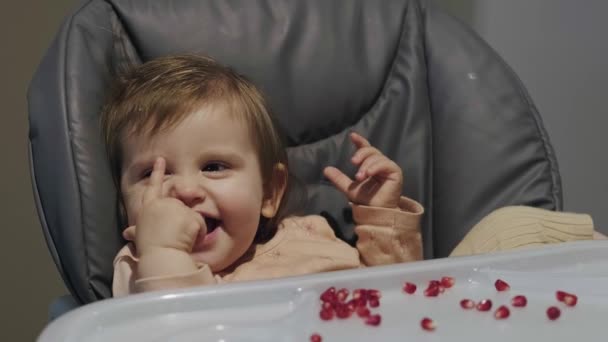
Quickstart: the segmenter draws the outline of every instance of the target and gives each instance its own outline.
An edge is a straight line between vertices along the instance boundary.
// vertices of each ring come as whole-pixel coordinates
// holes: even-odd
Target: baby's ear
[[[266,185],[264,190],[265,192],[261,210],[262,217],[271,218],[275,216],[277,212],[287,186],[288,175],[288,171],[284,164],[278,163],[274,166],[271,181]]]

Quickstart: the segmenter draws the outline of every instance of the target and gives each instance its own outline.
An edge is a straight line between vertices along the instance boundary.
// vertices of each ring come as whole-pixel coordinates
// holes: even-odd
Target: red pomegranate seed
[[[333,310],[334,306],[333,303],[329,302],[322,302],[322,306],[321,304],[322,310]]]
[[[552,306],[548,308],[546,312],[547,315],[550,320],[555,320],[560,317],[561,312],[560,312],[559,308],[555,307],[556,306]]]
[[[363,307],[367,306],[367,300],[363,299],[364,298],[360,298],[358,299],[353,299],[355,302],[357,307]]]
[[[373,298],[380,299],[381,297],[381,292],[375,289],[368,289],[367,292],[368,298]]]
[[[366,298],[367,296],[366,290],[364,289],[356,289],[353,291],[352,298],[355,299]]]
[[[510,288],[509,284],[504,281],[500,279],[497,279],[495,283],[495,287],[497,291],[508,291]]]
[[[430,280],[429,283],[428,287],[435,286],[440,286],[441,284],[442,283],[438,280]]]
[[[368,316],[365,320],[365,324],[373,326],[377,326],[380,325],[381,321],[381,316],[378,314]]]
[[[429,331],[433,331],[436,329],[436,325],[434,321],[431,319],[427,317],[426,317],[421,320],[421,326],[424,330]]]
[[[334,313],[333,309],[329,309],[331,310],[321,310],[319,315],[322,320],[327,321],[333,319],[334,315]]]
[[[325,302],[332,302],[336,300],[336,291],[334,286],[331,287],[324,291],[320,297],[321,300]]]
[[[453,277],[445,276],[441,278],[441,285],[445,288],[450,288],[454,285],[455,281]]]
[[[478,311],[488,311],[491,309],[492,305],[492,301],[488,299],[486,299],[479,302],[476,307]]]
[[[566,305],[570,306],[574,306],[577,304],[577,300],[578,300],[577,296],[572,294],[566,294],[563,301]]]
[[[348,289],[344,288],[341,288],[336,294],[336,299],[340,302],[345,302],[349,294],[349,293]]]
[[[336,317],[340,319],[344,319],[348,318],[352,315],[353,311],[349,309],[347,305],[343,304],[340,304],[335,307],[335,309]]]
[[[512,306],[517,307],[525,307],[527,304],[527,299],[525,296],[521,295],[516,295],[518,296],[513,297],[511,301]]]
[[[563,302],[565,297],[568,293],[560,290],[556,291],[556,299],[561,302]]]
[[[346,305],[350,311],[355,311],[359,305],[358,306],[358,301],[354,299],[350,299],[346,304]]]
[[[373,308],[375,308],[379,306],[380,304],[379,300],[376,298],[370,298],[369,302],[369,306]]]
[[[435,285],[429,285],[429,287],[428,288],[424,290],[424,295],[428,297],[435,297],[439,295],[439,286]]]
[[[366,318],[366,317],[370,316],[371,312],[370,311],[367,307],[358,307],[356,310],[357,315],[362,318]]]
[[[403,291],[409,294],[414,294],[416,291],[417,287],[415,284],[408,282],[407,282],[404,284]]]
[[[461,300],[460,304],[463,309],[471,309],[475,307],[475,302],[469,299],[465,299]]]
[[[310,341],[313,342],[322,342],[322,337],[317,333],[313,333],[310,337]]]
[[[494,316],[495,318],[500,320],[501,319],[505,319],[509,317],[510,313],[509,309],[504,305],[502,305],[495,311]]]

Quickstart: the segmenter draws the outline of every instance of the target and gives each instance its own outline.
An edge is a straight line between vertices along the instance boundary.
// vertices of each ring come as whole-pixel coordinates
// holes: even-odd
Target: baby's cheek
[[[230,215],[230,220],[236,222],[240,225],[250,224],[256,226],[259,220],[262,202],[262,195],[253,191],[248,191],[241,187],[240,191],[233,192],[231,196],[225,198],[224,205],[224,213]]]
[[[136,220],[141,209],[141,201],[137,200],[133,194],[128,195],[123,195],[125,210],[127,216],[128,224],[131,225],[136,225]]]

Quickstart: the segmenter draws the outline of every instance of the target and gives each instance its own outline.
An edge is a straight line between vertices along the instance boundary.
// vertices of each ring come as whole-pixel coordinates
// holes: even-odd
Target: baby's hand
[[[377,149],[372,146],[365,138],[358,134],[353,132],[350,136],[352,141],[357,148],[350,161],[355,165],[360,167],[355,176],[355,180],[352,180],[340,170],[334,167],[325,167],[324,174],[338,189],[344,193],[351,202],[357,204],[380,207],[393,208],[397,208],[401,194],[403,182],[402,170],[396,163],[385,156]]]
[[[134,239],[139,256],[157,248],[171,248],[190,253],[199,233],[206,233],[206,225],[201,215],[185,205],[180,200],[170,197],[163,197],[162,187],[165,170],[165,162],[163,158],[158,158],[155,163],[149,181],[148,188],[144,191],[141,211],[137,219],[137,226],[130,226],[122,235],[129,240]]]

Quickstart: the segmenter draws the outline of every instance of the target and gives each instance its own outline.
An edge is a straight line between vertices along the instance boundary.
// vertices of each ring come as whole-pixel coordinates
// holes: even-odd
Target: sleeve
[[[523,206],[510,206],[498,209],[490,213],[474,226],[452,252],[449,256],[457,256],[470,255],[528,247],[540,246],[548,244],[581,240],[592,240],[594,235],[593,221],[589,215],[563,212],[556,212],[538,208]]]
[[[394,209],[374,207],[352,204],[354,220],[356,224],[355,231],[358,236],[357,247],[359,251],[362,263],[369,266],[390,264],[422,260],[422,245],[420,223],[424,210],[421,204],[409,198],[400,197],[399,208]]]
[[[135,254],[134,244],[130,243],[119,251],[114,261],[114,272],[112,288],[113,292],[113,297],[120,297],[135,293],[139,293],[160,290],[182,288],[204,285],[216,284],[217,280],[214,276],[209,266],[205,264],[200,266],[196,272],[185,274],[168,276],[137,279],[137,268],[138,260]]]

